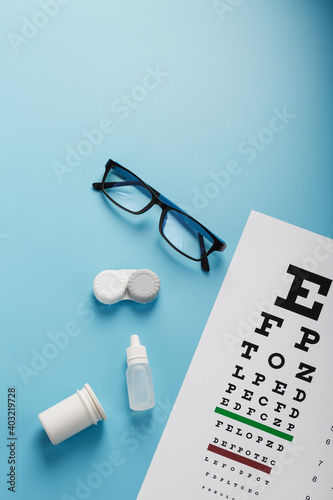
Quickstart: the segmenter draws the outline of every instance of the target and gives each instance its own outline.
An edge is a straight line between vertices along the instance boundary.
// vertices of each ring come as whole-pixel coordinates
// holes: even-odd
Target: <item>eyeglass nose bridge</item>
[[[158,197],[156,197],[155,200],[155,204],[159,206],[162,210],[162,214],[163,212],[164,211],[165,211],[170,208],[170,205],[169,205],[163,201]]]
[[[159,198],[159,197],[155,195],[154,205],[158,205],[161,209],[161,214],[159,220],[159,231],[162,237],[165,238],[164,234],[163,233],[163,221],[167,212],[172,208],[172,207],[160,199]]]

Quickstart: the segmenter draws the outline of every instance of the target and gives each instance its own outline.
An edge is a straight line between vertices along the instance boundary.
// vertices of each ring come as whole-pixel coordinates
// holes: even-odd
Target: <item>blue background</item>
[[[0,264],[1,268],[1,391],[0,406],[1,498],[12,498],[7,490],[7,388],[15,386],[17,393],[17,499],[135,499],[139,490],[251,209],[267,214],[332,238],[332,18],[331,1],[227,0],[223,2],[176,0],[166,2],[119,0],[43,2],[23,1],[8,4],[0,20],[2,72]],[[158,233],[159,207],[137,218],[109,206],[90,184],[102,178],[105,163],[110,157],[137,173],[144,180],[190,212],[229,244],[225,252],[210,257],[211,273],[202,273],[199,264],[185,259],[169,248]],[[55,447],[50,443],[36,415],[84,386],[87,381],[93,387],[109,418]],[[157,301],[145,306],[126,301],[110,307],[98,306],[92,294],[93,279],[102,269],[149,268],[158,273],[163,287]],[[125,379],[125,350],[134,332],[146,346],[153,374],[157,405],[153,411],[135,414],[128,407]],[[63,348],[49,347],[51,336],[70,328],[75,322],[76,333]],[[49,355],[34,370],[32,362],[36,353]],[[101,122],[109,126],[108,133],[95,133]],[[95,471],[104,462],[104,477]],[[77,151],[75,159],[65,156],[72,150]],[[96,143],[86,142],[90,131]]]

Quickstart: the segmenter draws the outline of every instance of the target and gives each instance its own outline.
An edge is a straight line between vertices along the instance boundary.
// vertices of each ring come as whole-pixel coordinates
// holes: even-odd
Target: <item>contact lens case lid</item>
[[[126,287],[127,281],[124,276],[120,273],[116,271],[110,270],[105,270],[98,274],[95,279],[93,285],[93,292],[97,300],[105,304],[110,305],[115,303],[123,299],[125,295],[126,291]]]
[[[142,303],[147,303],[153,301],[158,296],[160,289],[160,281],[157,275],[153,271],[146,269],[141,269],[133,272],[130,276],[128,280],[127,287],[127,291],[131,298],[136,301]]]

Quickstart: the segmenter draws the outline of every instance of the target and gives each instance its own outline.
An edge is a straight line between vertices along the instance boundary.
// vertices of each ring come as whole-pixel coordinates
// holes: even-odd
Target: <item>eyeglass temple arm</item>
[[[94,183],[92,184],[95,190],[102,190],[104,185],[104,189],[107,189],[112,187],[117,184],[117,185],[126,186],[138,185],[142,184],[138,181],[135,180],[131,181],[124,181],[108,182],[104,182],[104,184],[101,182]]]
[[[128,181],[108,182],[104,182],[104,189],[107,189],[112,187],[116,184],[118,184],[124,186],[142,185],[141,181],[135,180],[131,180],[133,181],[128,180]],[[103,183],[101,182],[97,182],[92,184],[93,188],[97,190],[102,190]],[[147,184],[147,185],[157,197],[161,194],[159,192]]]
[[[201,254],[202,255],[206,252],[205,243],[204,245],[204,240],[203,236],[199,233],[198,232],[198,236]],[[201,267],[203,271],[208,272],[209,272],[210,268],[207,256],[201,260]]]

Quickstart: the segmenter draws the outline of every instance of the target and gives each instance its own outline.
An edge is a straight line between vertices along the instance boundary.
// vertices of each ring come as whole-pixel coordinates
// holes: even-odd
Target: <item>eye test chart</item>
[[[333,362],[333,240],[299,228],[256,212],[252,211],[210,316],[139,494],[137,500],[168,500],[207,500],[220,498],[224,500],[279,500],[283,498],[297,500],[333,500],[333,409],[332,398]]]

